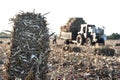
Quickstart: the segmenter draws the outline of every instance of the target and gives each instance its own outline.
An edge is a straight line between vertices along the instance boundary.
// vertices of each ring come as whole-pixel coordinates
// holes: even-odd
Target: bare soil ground
[[[10,51],[10,44],[8,44],[10,41],[10,39],[0,39],[0,41],[3,43],[0,43],[0,80],[7,80],[3,78],[6,78],[6,65],[8,62],[8,58]]]

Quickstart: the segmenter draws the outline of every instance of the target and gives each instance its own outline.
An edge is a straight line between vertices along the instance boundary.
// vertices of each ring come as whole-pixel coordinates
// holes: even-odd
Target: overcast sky
[[[120,7],[119,0],[1,0],[0,3],[0,31],[7,30],[12,30],[12,26],[8,23],[10,23],[9,19],[13,17],[22,10],[22,11],[26,12],[28,11],[32,12],[34,8],[36,13],[40,13],[44,14],[45,13],[50,12],[50,14],[46,15],[48,23],[51,24],[47,27],[49,27],[55,31],[55,32],[59,33],[60,29],[60,26],[65,25],[69,18],[72,17],[83,17],[84,20],[89,24],[94,24],[98,27],[102,27],[102,26],[106,27],[105,30],[105,32],[107,35],[113,33],[120,33],[119,29],[120,25]]]

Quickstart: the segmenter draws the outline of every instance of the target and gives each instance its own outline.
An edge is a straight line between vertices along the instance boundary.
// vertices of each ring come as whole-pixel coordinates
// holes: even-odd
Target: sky
[[[61,26],[66,24],[70,17],[83,17],[84,20],[89,24],[93,24],[97,26],[98,27],[105,27],[105,34],[108,35],[112,34],[113,33],[118,33],[120,34],[119,28],[120,26],[120,9],[119,0],[1,0],[0,3],[0,31],[9,30],[11,31],[12,29],[12,25],[10,19],[11,18],[15,17],[15,15],[22,11],[27,12],[33,12],[34,8],[35,10],[35,12],[38,13],[44,14],[48,12],[51,12],[45,16],[47,19],[48,24],[49,22],[48,28],[49,26],[50,30],[54,31],[58,34],[59,34]]]

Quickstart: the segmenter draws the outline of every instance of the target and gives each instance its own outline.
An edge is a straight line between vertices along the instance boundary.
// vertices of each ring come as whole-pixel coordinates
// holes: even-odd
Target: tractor
[[[85,24],[81,24],[81,28],[79,32],[78,33],[77,37],[76,38],[77,44],[82,45],[86,44],[89,45],[95,45],[97,43],[102,43],[104,46],[105,42],[105,41],[104,37],[105,39],[104,33],[104,29],[100,28],[96,28],[96,26],[95,25]]]

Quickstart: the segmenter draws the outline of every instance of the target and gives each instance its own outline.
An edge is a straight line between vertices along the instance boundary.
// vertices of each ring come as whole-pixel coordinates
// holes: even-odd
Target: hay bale
[[[80,30],[81,28],[81,24],[85,24],[86,22],[82,19],[84,18],[74,17],[72,18],[70,18],[66,24],[67,25],[61,26],[61,31],[66,32],[72,32],[73,36],[72,34],[72,39],[75,40],[77,36],[77,34]]]
[[[47,62],[49,45],[49,39],[48,30],[46,22],[45,17],[43,16],[39,13],[32,13],[28,12],[24,13],[25,12],[18,14],[13,18],[10,20],[14,23],[13,28],[11,45],[11,55],[9,59],[9,64],[8,69],[7,71],[9,76],[9,80],[14,80],[18,78],[19,78],[23,80],[46,80]]]
[[[114,56],[115,54],[115,50],[111,48],[107,47],[103,47],[99,48],[95,48],[94,50],[95,54],[106,56]]]
[[[80,30],[80,28],[81,24],[85,24],[86,22],[82,19],[84,18],[80,18],[74,17],[76,18],[72,17],[74,18],[69,18],[68,22],[65,24],[67,25],[61,26],[61,31],[70,32],[76,32]]]

